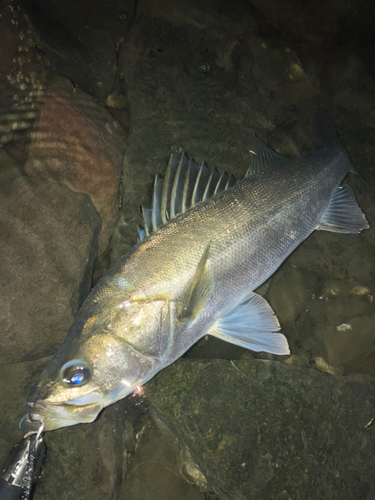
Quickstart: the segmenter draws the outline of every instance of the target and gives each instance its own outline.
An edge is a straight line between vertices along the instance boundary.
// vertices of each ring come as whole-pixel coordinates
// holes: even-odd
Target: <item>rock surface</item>
[[[89,425],[77,425],[45,434],[45,442],[47,449],[47,455],[37,487],[33,496],[34,500],[56,500],[86,499],[98,500],[119,499],[139,500],[143,498],[152,498],[156,500],[209,500],[196,488],[192,488],[179,474],[177,464],[178,447],[173,436],[165,434],[161,435],[152,423],[147,408],[147,403],[143,397],[135,396],[122,401],[105,410],[95,422]],[[11,448],[22,436],[17,424],[23,412],[26,397],[35,379],[50,359],[45,359],[35,361],[0,366],[2,412],[0,414],[0,464],[3,465]]]
[[[38,485],[38,490],[33,497],[35,500],[48,499],[59,499],[63,500],[88,498],[106,500],[119,490],[122,475],[127,469],[127,453],[134,451],[135,440],[132,427],[130,435],[126,421],[126,402],[122,401],[119,405],[113,406],[91,425],[79,425],[44,435],[48,453],[42,477]],[[22,415],[26,397],[34,380],[50,359],[41,360],[10,365],[0,365],[1,393],[3,408],[0,417],[1,424],[0,443],[0,463],[3,464],[11,448],[22,436],[17,424]]]
[[[374,425],[365,426],[374,420],[375,380],[367,376],[333,377],[308,369],[287,366],[276,362],[259,360],[230,362],[222,360],[206,361],[179,361],[163,371],[146,385],[146,396],[150,401],[156,420],[160,421],[172,431],[182,447],[186,447],[191,456],[187,468],[196,472],[189,479],[199,478],[200,486],[216,492],[220,499],[233,500],[274,500],[289,499],[372,500],[375,486]]]
[[[119,55],[119,71],[126,86],[126,96],[132,123],[132,130],[128,140],[124,160],[123,205],[124,223],[119,229],[120,236],[111,258],[111,265],[126,250],[136,242],[135,221],[140,222],[139,205],[149,206],[153,181],[156,174],[164,175],[171,152],[179,157],[184,150],[199,163],[205,160],[210,167],[238,174],[243,172],[250,159],[250,134],[264,117],[259,102],[259,97],[251,75],[251,57],[248,49],[231,34],[223,34],[215,29],[203,30],[185,16],[187,22],[175,24],[167,21],[169,7],[159,1],[152,10],[154,18],[143,17],[132,27]],[[182,9],[182,3],[173,8]],[[234,117],[232,109],[239,111]]]
[[[65,184],[74,191],[89,194],[103,221],[102,230],[99,237],[99,253],[104,253],[118,216],[119,186],[125,136],[122,130],[103,107],[95,103],[93,99],[82,91],[74,87],[70,81],[61,77],[55,77],[44,91],[43,102],[31,134],[31,140],[28,150],[28,157],[25,167],[27,174]]]
[[[94,6],[91,0],[82,0],[78,2],[74,0],[57,0],[53,2],[46,0],[40,0],[31,2],[22,2],[22,6],[26,13],[37,35],[41,51],[47,55],[52,69],[59,74],[68,78],[89,94],[104,103],[112,88],[116,77],[117,67],[116,51],[134,16],[135,2],[131,0],[111,2],[104,1],[96,2]]]
[[[111,112],[129,134],[123,170],[124,190],[121,215],[107,254],[95,266],[94,281],[136,242],[140,204],[149,206],[154,175],[165,173],[170,152],[179,155],[185,150],[198,162],[206,160],[209,166],[240,175],[245,172],[251,157],[251,135],[254,131],[272,147],[290,157],[302,157],[316,149],[310,127],[317,107],[328,106],[343,142],[367,183],[349,179],[372,228],[375,224],[374,127],[373,91],[374,87],[371,2],[337,0],[311,6],[300,2],[256,1],[259,11],[251,3],[204,0],[111,1],[67,0],[22,2],[6,0],[0,4],[0,139],[8,155],[1,154],[1,184],[25,174],[26,148],[18,153],[19,135],[32,126],[42,101],[48,71],[68,77],[78,87],[111,107]],[[251,360],[252,353],[215,339],[203,340],[188,356],[206,356],[243,361],[196,363],[192,378],[187,365],[171,367],[145,386],[159,414],[164,416],[181,440],[179,459],[169,452],[162,458],[166,439],[160,445],[152,428],[130,424],[124,415],[128,408],[123,401],[103,412],[98,422],[46,434],[49,453],[45,472],[36,489],[35,500],[125,498],[130,500],[181,499],[228,499],[229,493],[257,499],[375,499],[373,454],[373,425],[364,429],[373,416],[373,382],[365,377],[332,378],[327,373],[375,372],[373,309],[375,230],[369,230],[358,236],[315,232],[288,260],[262,292],[274,305],[293,350],[288,363],[305,367],[313,365],[325,373]],[[32,325],[34,357],[45,354],[44,331],[56,345],[73,319],[83,288],[79,289],[79,276],[67,274],[61,264],[53,268],[54,241],[60,245],[65,233],[60,233],[60,215],[52,227],[41,234],[27,221],[46,255],[30,267],[30,292],[10,305],[13,325],[28,311],[28,325]],[[0,461],[20,436],[17,427],[25,398],[43,363],[37,361],[0,366]],[[78,127],[79,142],[95,149],[98,141],[90,139],[71,98],[71,87],[66,83],[69,100],[59,101],[66,120]],[[58,159],[73,190],[77,178],[69,177],[69,168],[76,162],[70,146],[61,149],[59,132],[52,126],[54,141],[59,144]],[[63,197],[54,165],[48,164],[48,175],[54,180],[58,207],[77,219],[72,195]],[[13,282],[31,260],[22,237],[13,255]],[[80,171],[103,218],[105,213],[93,192],[103,180],[95,162],[93,171]],[[55,325],[61,311],[43,309],[46,303],[64,293],[67,277],[72,285],[64,298],[68,313]],[[89,121],[97,122],[94,101],[78,90],[72,94],[89,102]],[[215,488],[218,493],[198,493],[178,478],[177,472],[203,489]],[[43,288],[37,286],[42,278],[55,285],[44,302]],[[89,225],[86,242],[92,245],[96,229]],[[2,262],[10,264],[11,251],[4,245]],[[44,158],[40,140],[33,161]],[[64,120],[62,131],[71,139],[72,130]],[[73,225],[67,233],[75,239],[80,236]],[[58,103],[57,93],[47,107],[43,113]],[[132,469],[127,460],[137,446]],[[29,12],[38,5],[43,15]],[[58,117],[52,115],[51,126],[57,125]],[[9,351],[17,347],[10,337]],[[32,138],[25,132],[25,146]],[[46,181],[22,179],[21,183]],[[86,272],[87,294],[90,273]],[[9,161],[10,154],[21,162]],[[116,222],[108,217],[108,227]]]
[[[0,313],[1,335],[0,363],[13,363],[38,358],[53,353],[66,335],[81,304],[90,289],[92,266],[97,254],[97,239],[101,224],[98,214],[87,195],[75,193],[65,186],[40,179],[24,177],[19,177],[0,186],[0,217],[1,233],[0,290],[2,307]]]

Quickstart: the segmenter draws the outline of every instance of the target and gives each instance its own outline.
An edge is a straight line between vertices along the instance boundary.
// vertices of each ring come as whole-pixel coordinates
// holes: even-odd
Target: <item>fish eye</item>
[[[84,362],[77,360],[73,360],[65,363],[61,370],[61,377],[64,383],[74,386],[82,385],[88,381],[91,376],[91,372],[89,366]]]

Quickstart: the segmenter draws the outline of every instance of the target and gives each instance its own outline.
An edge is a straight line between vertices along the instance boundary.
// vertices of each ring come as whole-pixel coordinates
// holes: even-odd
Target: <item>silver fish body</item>
[[[134,391],[135,387],[146,382],[159,371],[176,360],[204,335],[209,334],[254,350],[285,354],[289,353],[287,341],[279,331],[279,324],[268,303],[252,291],[272,275],[290,253],[316,229],[350,233],[357,233],[368,227],[367,221],[357,205],[350,187],[339,186],[347,173],[354,170],[349,158],[339,142],[330,142],[312,156],[299,160],[287,160],[255,139],[256,158],[245,179],[195,204],[190,199],[199,180],[189,184],[189,175],[193,170],[181,161],[169,193],[156,183],[153,211],[146,213],[145,222],[149,233],[100,280],[83,305],[64,343],[44,371],[31,392],[21,426],[25,430],[38,426],[43,419],[46,430],[94,420],[101,409]],[[174,216],[166,222],[168,210]]]

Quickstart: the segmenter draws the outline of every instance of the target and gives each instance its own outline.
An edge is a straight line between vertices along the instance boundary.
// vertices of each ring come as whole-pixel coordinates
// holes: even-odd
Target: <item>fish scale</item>
[[[33,429],[43,421],[46,430],[94,420],[102,408],[126,396],[182,355],[198,340],[208,334],[249,349],[280,354],[289,354],[287,339],[280,332],[279,322],[267,302],[253,291],[272,275],[293,250],[316,229],[357,234],[369,225],[358,206],[351,188],[341,183],[347,173],[355,171],[335,132],[330,132],[327,142],[315,154],[301,160],[288,160],[255,138],[254,143],[255,156],[245,178],[239,181],[209,170],[203,163],[200,167],[183,155],[179,163],[172,155],[165,178],[155,179],[152,209],[143,209],[145,229],[139,230],[140,242],[121,258],[99,282],[84,303],[66,339],[31,391],[21,426],[25,430]],[[330,124],[325,123],[324,130],[329,131]]]

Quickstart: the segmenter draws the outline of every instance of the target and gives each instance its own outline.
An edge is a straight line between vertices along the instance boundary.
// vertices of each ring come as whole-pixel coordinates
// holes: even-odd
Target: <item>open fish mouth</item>
[[[40,428],[40,426],[44,424],[45,418],[44,414],[38,413],[38,408],[34,408],[34,403],[28,403],[25,408],[25,412],[21,420],[19,425],[20,429],[26,433],[36,431]]]
[[[36,413],[28,412],[30,413],[25,414],[24,419],[33,424],[42,424],[44,420],[44,417]]]

